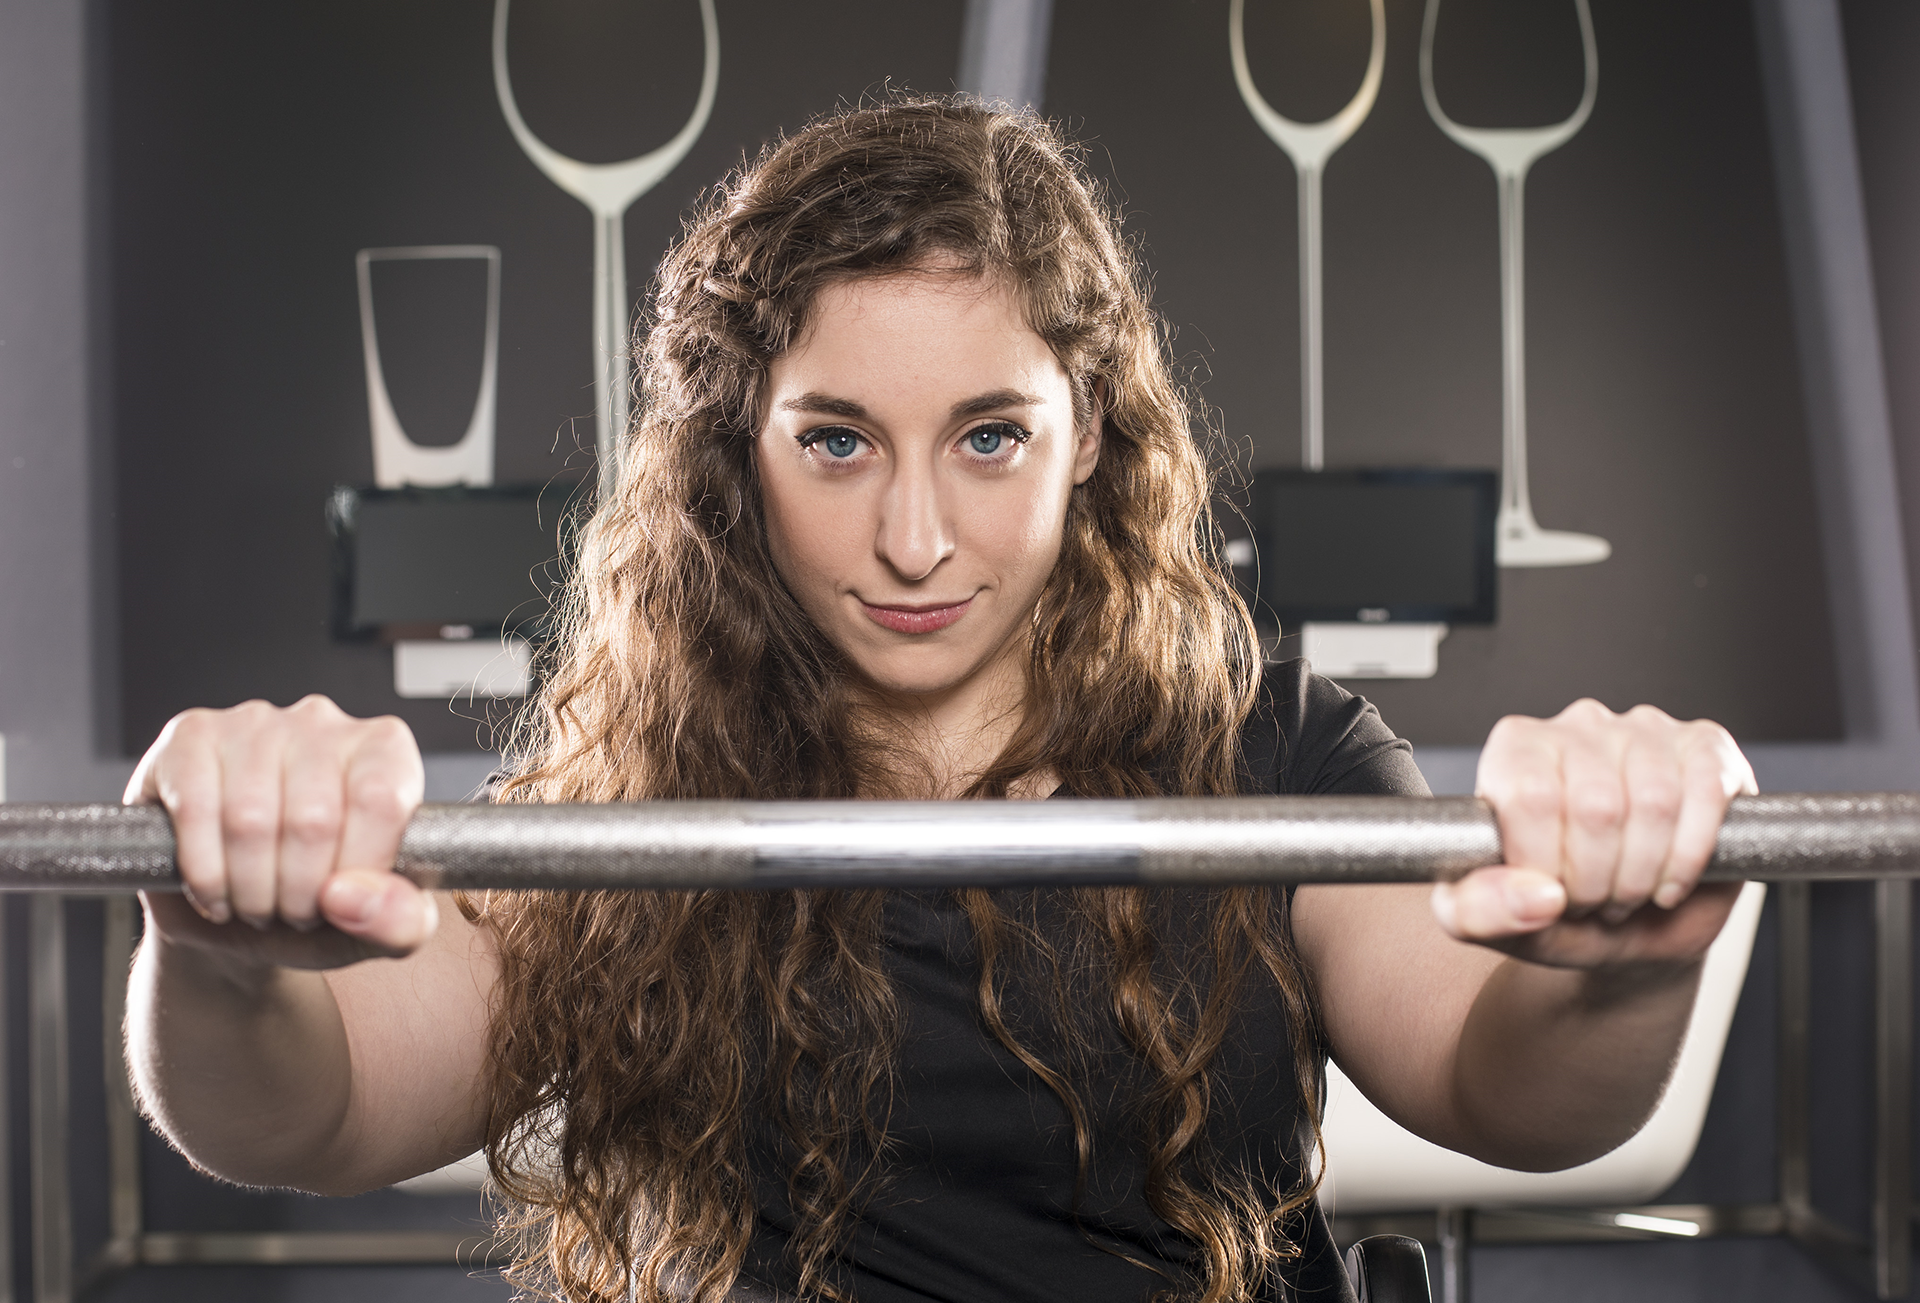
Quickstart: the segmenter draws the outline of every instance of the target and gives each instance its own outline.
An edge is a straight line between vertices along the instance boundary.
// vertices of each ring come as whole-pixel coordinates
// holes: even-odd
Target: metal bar
[[[1441,1303],[1470,1303],[1470,1254],[1473,1235],[1474,1213],[1462,1207],[1449,1207],[1436,1210],[1435,1227],[1441,1251]]]
[[[1913,898],[1911,881],[1888,879],[1875,883],[1875,1117],[1873,1224],[1874,1285],[1881,1300],[1904,1299],[1909,1293],[1912,1217],[1911,1178],[1913,1047]]]
[[[9,956],[5,942],[11,906],[0,897],[0,1303],[15,1303],[15,1287],[12,1188],[13,1169],[11,1148],[12,1124],[11,1069],[11,1005],[8,975]],[[4,791],[4,738],[0,736],[0,791]]]
[[[1791,1224],[1812,1212],[1811,1169],[1810,1037],[1811,971],[1811,885],[1805,882],[1784,884],[1776,894],[1779,941],[1778,1033],[1776,1079],[1778,1198]]]
[[[449,889],[737,889],[1091,883],[1159,884],[1419,881],[1501,862],[1497,827],[1486,805],[1470,798],[1249,797],[1245,798],[1010,802],[661,802],[626,805],[451,805],[422,807],[405,837],[398,868],[424,885]],[[1920,795],[1774,795],[1738,798],[1722,829],[1709,879],[1837,880],[1920,875]],[[160,809],[105,805],[0,805],[0,889],[101,891],[176,888],[171,828]]]
[[[1675,1204],[1596,1207],[1521,1207],[1473,1209],[1469,1238],[1473,1244],[1490,1245],[1644,1241],[1774,1236],[1786,1230],[1785,1210],[1776,1203],[1752,1204]],[[1439,1243],[1437,1212],[1407,1212],[1333,1217],[1333,1236],[1342,1247],[1372,1235],[1397,1234]]]
[[[32,1224],[33,1242],[32,1271],[35,1303],[70,1303],[73,1296],[73,1259],[69,1160],[67,997],[64,901],[57,895],[43,894],[32,900],[30,954],[30,1041],[29,1050],[30,1180],[33,1193]]]
[[[473,1267],[506,1265],[511,1256],[486,1233],[471,1231],[352,1231],[344,1232],[214,1232],[146,1233],[136,1239],[138,1264],[149,1266],[231,1264],[299,1265],[457,1264]]]
[[[140,1135],[143,1128],[134,1103],[125,1054],[124,1028],[127,985],[135,939],[135,902],[127,896],[108,898],[104,910],[102,1028],[108,1150],[109,1239],[115,1243],[133,1240],[143,1232],[143,1217],[141,1193]]]

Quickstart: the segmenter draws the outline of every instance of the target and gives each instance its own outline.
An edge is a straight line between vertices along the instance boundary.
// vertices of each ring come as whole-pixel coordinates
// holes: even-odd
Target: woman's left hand
[[[1537,963],[1580,969],[1639,962],[1688,963],[1704,955],[1730,910],[1740,884],[1697,885],[1732,797],[1757,790],[1751,767],[1725,728],[1707,721],[1681,722],[1648,705],[1618,715],[1591,699],[1576,702],[1551,720],[1508,716],[1496,725],[1481,756],[1476,787],[1497,814],[1507,863],[1434,888],[1433,912],[1448,933]]]

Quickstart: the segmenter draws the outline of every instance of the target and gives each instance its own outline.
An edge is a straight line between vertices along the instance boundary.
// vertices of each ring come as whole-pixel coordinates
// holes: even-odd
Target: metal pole
[[[1437,1210],[1436,1217],[1441,1250],[1441,1303],[1470,1303],[1470,1256],[1472,1221],[1471,1210],[1461,1207],[1448,1207]]]
[[[1810,1123],[1811,884],[1799,882],[1782,884],[1777,892],[1779,940],[1777,1082],[1777,1133],[1778,1195],[1790,1231],[1807,1223],[1812,1216]]]
[[[136,907],[132,897],[118,896],[107,899],[104,912],[102,1029],[108,1151],[109,1242],[105,1252],[108,1266],[130,1265],[137,1257],[143,1219],[140,1179],[140,1134],[143,1128],[134,1103],[125,1054],[124,1026],[128,977],[134,947]]]
[[[1913,1050],[1913,901],[1911,880],[1882,880],[1875,884],[1875,1144],[1873,1222],[1874,1280],[1877,1296],[1883,1300],[1903,1299],[1908,1296],[1912,1231],[1911,1171]]]
[[[71,1303],[74,1292],[68,1133],[68,1023],[64,902],[58,895],[44,894],[34,897],[31,911],[29,1088],[34,1298],[36,1303]]]
[[[12,1176],[13,1171],[11,1145],[12,1125],[11,1070],[11,1003],[7,969],[10,956],[5,942],[11,909],[7,901],[0,899],[0,1303],[15,1303],[15,1261],[13,1235]],[[0,785],[4,785],[4,772],[0,770]],[[0,750],[0,764],[5,754]]]

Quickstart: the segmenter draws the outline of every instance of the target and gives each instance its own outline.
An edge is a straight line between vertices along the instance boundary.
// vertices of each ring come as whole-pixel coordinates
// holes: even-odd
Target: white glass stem
[[[1322,251],[1322,173],[1316,165],[1298,169],[1298,200],[1299,204],[1302,358],[1303,467],[1311,471],[1324,468],[1324,339]]]

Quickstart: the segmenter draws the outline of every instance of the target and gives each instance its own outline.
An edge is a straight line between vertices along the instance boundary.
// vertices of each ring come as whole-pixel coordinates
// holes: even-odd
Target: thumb
[[[432,896],[401,876],[387,872],[358,869],[339,872],[326,881],[317,900],[324,919],[342,932],[397,954],[409,953],[425,942],[436,930],[438,918],[437,906]]]
[[[1478,870],[1453,883],[1436,883],[1432,897],[1433,912],[1442,929],[1458,939],[1468,941],[1492,941],[1538,932],[1562,918],[1568,900],[1563,885],[1553,876],[1530,869],[1500,867]]]

